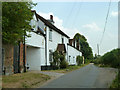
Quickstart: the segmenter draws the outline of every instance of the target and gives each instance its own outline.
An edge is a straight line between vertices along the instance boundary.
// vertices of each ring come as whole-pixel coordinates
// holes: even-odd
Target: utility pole
[[[97,44],[97,45],[98,57],[99,55],[99,44]]]

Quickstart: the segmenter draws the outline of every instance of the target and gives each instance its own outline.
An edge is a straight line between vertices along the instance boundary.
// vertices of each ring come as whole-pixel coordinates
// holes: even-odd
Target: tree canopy
[[[105,65],[109,65],[113,67],[120,67],[120,49],[113,49],[113,50],[104,54],[100,59],[101,63]]]
[[[32,18],[33,18],[33,14],[31,12],[32,7],[35,5],[37,5],[31,2],[3,2],[2,5],[2,40],[3,44],[14,44],[18,42],[18,41],[22,41],[23,40],[23,36],[25,33],[25,36],[28,36],[26,32],[29,31],[31,31],[31,27],[32,28],[30,24],[29,24]]]
[[[82,35],[78,33],[76,33],[74,37],[75,41],[76,40],[80,43],[81,53],[82,51],[82,56],[86,57],[84,58],[87,59],[93,59],[93,54],[92,49],[89,45],[86,38]]]

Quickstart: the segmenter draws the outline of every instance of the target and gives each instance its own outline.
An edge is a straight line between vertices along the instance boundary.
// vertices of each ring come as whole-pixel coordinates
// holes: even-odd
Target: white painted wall
[[[72,47],[68,45],[68,46],[67,48],[67,43],[69,43],[69,38],[66,37],[62,35],[54,30],[52,30],[52,41],[49,41],[49,32],[50,28],[48,26],[46,29],[46,42],[45,44],[45,39],[44,37],[33,32],[29,33],[31,34],[31,37],[26,39],[26,44],[29,46],[37,47],[41,48],[39,50],[40,53],[41,51],[40,55],[37,55],[41,57],[40,58],[41,66],[45,66],[46,64],[46,60],[47,58],[47,63],[48,67],[50,65],[49,58],[49,50],[52,50],[54,52],[57,48],[58,44],[62,44],[62,36],[64,39],[64,45],[65,43],[67,53],[66,54],[66,60],[69,60],[69,55],[71,56],[69,64],[72,65],[72,64],[76,64],[76,57],[77,55],[81,55],[81,53],[79,51]],[[38,26],[42,29],[44,30],[45,26],[44,23],[40,20],[36,23],[34,23],[35,20],[36,22],[36,19],[34,19],[33,22],[33,25]],[[45,46],[46,44],[47,52],[47,56],[45,53]]]
[[[41,55],[40,52],[41,54],[40,49],[41,48],[36,47],[38,48],[34,47],[27,47],[26,50],[26,63],[29,67],[29,70],[41,70],[41,63],[40,59]]]
[[[76,60],[76,58],[79,54],[81,57],[82,53],[73,47],[69,45],[68,46],[68,61],[69,65],[77,65]],[[69,56],[71,56],[70,58],[69,60]],[[74,57],[74,58],[73,59],[73,57]]]
[[[38,19],[38,26],[42,29],[44,30],[45,26],[43,22],[42,21]]]
[[[27,37],[26,40],[26,45],[36,47],[41,47],[45,48],[45,40],[43,36],[41,35],[39,35],[33,32],[30,32],[31,37]]]
[[[47,65],[50,65],[49,58],[49,50],[52,50],[54,52],[57,48],[58,44],[62,44],[62,36],[64,39],[64,43],[66,47],[66,51],[67,49],[67,45],[69,38],[66,37],[62,35],[54,30],[52,30],[52,41],[49,40],[49,31],[51,29],[47,28],[47,34],[45,35],[48,35],[47,37],[48,47],[47,51],[48,50],[47,52],[48,56],[46,57],[48,57],[47,61]],[[67,59],[67,56],[66,57]]]
[[[34,13],[33,18],[30,23],[30,24],[35,31],[37,30],[38,23],[37,20],[36,15]]]
[[[30,56],[30,57],[33,57],[33,58],[40,57],[39,60],[40,61],[42,66],[47,65],[45,63],[46,62],[46,57],[45,57],[45,38],[42,35],[39,35],[33,32],[30,32],[31,35],[31,37],[26,38],[26,44],[27,46],[36,47],[37,49],[35,49],[36,50],[36,54],[38,52],[37,49],[40,49],[39,52],[41,52],[41,53],[39,53],[39,55],[37,54],[38,56],[35,57],[33,56]],[[27,55],[29,52],[33,52],[31,50],[28,50]],[[38,47],[38,48],[37,47]],[[34,51],[35,52],[35,51]],[[29,56],[29,55],[28,55]],[[28,60],[28,59],[27,59]],[[29,62],[30,62],[30,61]],[[31,62],[32,63],[32,62]]]
[[[40,56],[41,66],[45,66],[46,64],[46,59],[45,52],[45,48],[40,48],[40,52],[42,52],[40,54],[41,58]]]

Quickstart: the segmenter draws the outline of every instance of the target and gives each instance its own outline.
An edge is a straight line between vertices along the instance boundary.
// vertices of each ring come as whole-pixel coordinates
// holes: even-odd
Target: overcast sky
[[[94,54],[97,53],[97,44],[99,44],[101,39],[105,23],[105,21],[108,9],[109,2],[37,2],[37,7],[36,5],[33,9],[37,11],[37,13],[44,17],[44,18],[49,19],[49,15],[53,14],[53,18],[55,22],[55,26],[56,26],[72,38],[76,34],[74,33],[79,33],[85,36],[86,37],[88,42],[92,49]],[[109,14],[108,21],[103,39],[103,40],[100,46],[100,54],[102,55],[107,52],[113,49],[118,47],[118,3],[116,2],[112,2],[111,5]]]

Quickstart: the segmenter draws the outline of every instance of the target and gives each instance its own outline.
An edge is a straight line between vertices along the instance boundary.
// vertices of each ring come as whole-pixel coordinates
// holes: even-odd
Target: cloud
[[[83,25],[82,27],[87,29],[90,30],[97,31],[101,30],[95,22],[92,22],[94,23]]]
[[[49,19],[51,14],[52,16],[53,14],[53,19],[55,23],[54,24],[54,25],[66,34],[71,38],[73,38],[76,33],[80,33],[78,29],[74,28],[65,28],[63,25],[63,20],[56,16],[51,12],[47,13],[39,12],[38,14],[45,18],[45,19]],[[82,34],[82,33],[81,32],[81,34]]]
[[[115,17],[118,16],[118,12],[116,11],[112,11],[111,14],[111,16]]]

